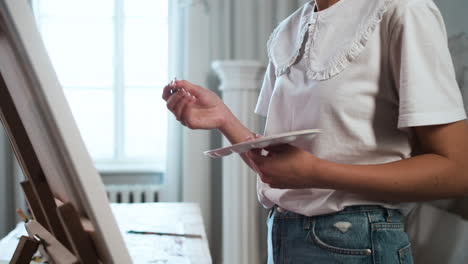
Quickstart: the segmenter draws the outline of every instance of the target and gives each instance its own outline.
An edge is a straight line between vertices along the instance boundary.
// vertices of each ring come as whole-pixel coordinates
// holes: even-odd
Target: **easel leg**
[[[27,180],[21,183],[26,198],[31,210],[33,213],[35,218],[39,223],[56,237],[67,249],[72,250],[70,243],[67,238],[63,227],[60,222],[56,209],[57,207],[53,196],[51,192],[49,187],[46,182],[39,182],[34,183],[29,180]]]
[[[48,183],[44,181],[45,182],[41,182],[35,183],[34,187],[36,195],[42,205],[44,212],[47,218],[51,228],[50,232],[69,250],[72,250],[70,243],[66,236],[64,228],[61,224],[59,218],[57,210],[57,206],[55,200]]]
[[[34,193],[34,191],[30,181],[28,180],[27,180],[20,183],[21,186],[25,195],[26,200],[34,217],[35,220],[45,227],[49,227],[45,216],[37,198]],[[50,232],[50,228],[46,228],[49,230]]]
[[[76,264],[80,263],[75,255],[70,251],[47,230],[36,221],[33,220],[26,223],[26,229],[30,237],[39,237],[41,241],[40,249],[43,249],[43,257],[46,257],[49,263],[66,264]]]
[[[28,264],[31,262],[32,258],[38,249],[40,242],[26,236],[22,236],[11,261],[10,264]]]
[[[76,255],[81,263],[92,264],[98,264],[97,254],[95,250],[92,245],[93,244],[88,234],[84,229],[81,223],[80,216],[76,211],[71,203],[67,203],[62,205],[57,208],[58,214],[69,240],[70,241]]]

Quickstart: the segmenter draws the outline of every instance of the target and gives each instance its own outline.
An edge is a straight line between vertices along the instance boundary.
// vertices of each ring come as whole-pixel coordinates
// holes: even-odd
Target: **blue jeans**
[[[333,263],[354,264],[409,264],[413,263],[410,244],[408,237],[404,230],[404,217],[398,210],[388,209],[380,206],[369,205],[365,206],[350,206],[339,212],[331,214],[309,217],[287,211],[279,213],[274,207],[270,212],[267,222],[268,228],[268,264],[283,264],[290,263],[297,264],[308,263],[329,264]]]

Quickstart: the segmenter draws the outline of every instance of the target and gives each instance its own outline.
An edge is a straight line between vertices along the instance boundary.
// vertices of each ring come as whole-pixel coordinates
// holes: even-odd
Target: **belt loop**
[[[374,218],[372,213],[374,212],[370,211],[369,212],[365,212],[366,216],[367,215],[369,223],[372,224],[375,222]]]
[[[385,220],[387,217],[387,213],[380,210],[372,210],[374,211],[370,211],[366,212],[368,219],[370,224],[376,223]]]
[[[392,214],[390,210],[390,209],[385,207],[385,221],[388,222],[392,222]]]
[[[397,209],[393,209],[385,208],[386,212],[386,221],[389,222],[400,222],[402,220],[402,216],[398,211]]]

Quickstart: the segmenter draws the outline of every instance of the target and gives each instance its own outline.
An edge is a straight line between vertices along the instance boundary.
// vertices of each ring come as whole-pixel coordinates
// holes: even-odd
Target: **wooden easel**
[[[30,263],[33,255],[38,249],[49,263],[65,264],[73,264],[77,263],[90,264],[100,263],[89,233],[84,230],[80,216],[71,203],[57,206],[55,198],[44,175],[43,170],[10,94],[3,77],[0,72],[0,117],[13,150],[27,180],[21,183],[29,207],[35,219],[27,223],[26,227],[29,236],[21,238],[11,263],[16,264]]]

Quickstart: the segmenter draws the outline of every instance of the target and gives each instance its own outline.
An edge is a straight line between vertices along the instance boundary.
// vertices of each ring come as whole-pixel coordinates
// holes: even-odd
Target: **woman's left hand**
[[[273,188],[284,189],[299,189],[317,187],[319,186],[314,170],[319,160],[317,157],[301,149],[288,144],[282,144],[265,148],[266,151],[268,151],[268,155],[264,156],[262,154],[262,149],[253,149],[247,153],[262,181],[268,184]]]

